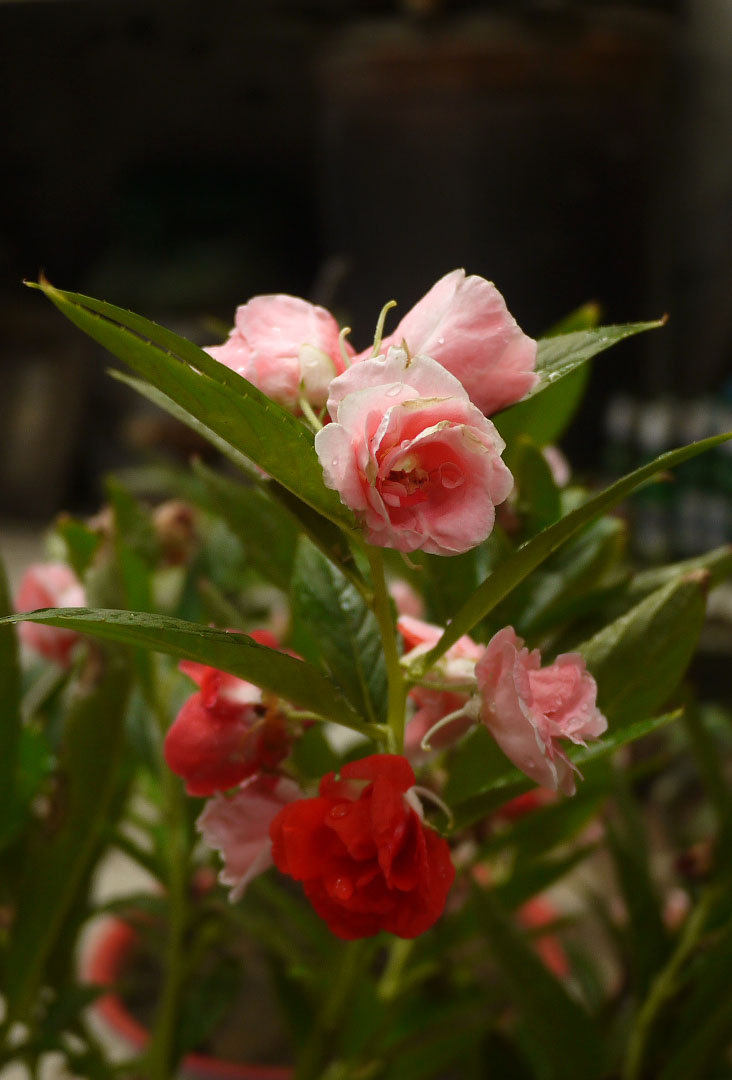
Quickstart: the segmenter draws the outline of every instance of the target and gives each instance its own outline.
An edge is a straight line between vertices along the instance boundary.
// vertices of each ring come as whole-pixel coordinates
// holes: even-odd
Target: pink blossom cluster
[[[571,795],[575,792],[574,768],[563,748],[561,739],[584,746],[588,739],[597,739],[607,728],[607,720],[596,706],[597,686],[580,653],[561,653],[552,663],[543,665],[539,649],[528,650],[511,626],[498,631],[484,647],[467,636],[460,637],[428,675],[423,685],[415,686],[409,694],[417,708],[407,728],[405,747],[413,755],[428,743],[437,747],[451,744],[475,722],[483,724],[512,763],[542,787]],[[410,616],[401,616],[397,624],[409,650],[402,660],[408,666],[440,639],[442,629]],[[435,731],[434,744],[428,733],[449,718],[449,723]]]
[[[295,411],[327,405],[326,424],[314,441],[326,482],[356,514],[370,543],[408,552],[418,549],[441,555],[461,554],[482,542],[494,528],[495,508],[510,495],[514,479],[500,458],[505,445],[487,416],[521,399],[535,384],[536,342],[521,331],[494,284],[458,269],[441,278],[401,320],[394,331],[373,347],[355,355],[327,310],[286,295],[258,296],[238,308],[234,328],[224,345],[207,349],[211,355],[234,370],[282,405]]]

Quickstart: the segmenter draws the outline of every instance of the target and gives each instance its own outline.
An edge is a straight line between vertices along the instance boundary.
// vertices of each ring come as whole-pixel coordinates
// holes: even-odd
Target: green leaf
[[[494,784],[500,784],[501,780],[509,777],[511,781],[522,775],[512,765],[484,725],[479,724],[466,734],[460,741],[451,757],[448,777],[443,794],[449,806],[454,807],[477,795],[491,790]],[[535,785],[529,782],[526,789]]]
[[[365,582],[344,533],[281,485],[271,481],[267,486],[272,496],[290,513],[302,532],[358,589],[367,600],[372,592]]]
[[[13,626],[4,626],[0,631],[0,791],[2,795],[2,805],[10,814],[16,781],[18,744],[21,730],[21,681],[17,635]],[[14,610],[4,566],[0,559],[0,616],[10,615]],[[0,833],[4,830],[5,809],[0,817]]]
[[[474,897],[491,951],[499,965],[510,994],[519,1011],[521,1026],[521,1039],[541,1080],[591,1080],[605,1075],[605,1053],[603,1043],[591,1017],[566,991],[562,983],[553,977],[492,893],[475,889]]]
[[[18,741],[15,767],[14,787],[3,792],[3,813],[0,819],[0,851],[14,839],[23,827],[32,802],[52,770],[54,762],[50,747],[44,733],[35,726],[24,725],[21,729]]]
[[[709,1071],[713,1065],[721,1066],[728,1048],[732,1023],[732,996],[729,991],[729,975],[732,968],[732,923],[714,941],[714,947],[701,957],[692,969],[692,980],[682,1001],[682,1007],[676,1012],[669,1038],[669,1026],[664,1026],[666,1065],[659,1073],[660,1080],[704,1080],[711,1075]],[[720,1078],[726,1074],[721,1070]]]
[[[727,1054],[732,1026],[732,997],[727,983],[721,995],[713,1004],[710,1012],[691,1033],[659,1075],[659,1080],[723,1080],[728,1076],[729,1059]],[[714,1073],[709,1071],[715,1064],[721,1071]],[[728,977],[729,971],[728,965],[726,972]]]
[[[586,363],[596,355],[631,336],[664,325],[662,320],[586,329],[539,339],[536,369],[540,380],[526,398],[491,418],[509,447],[521,434],[528,435],[539,447],[557,441],[574,414],[584,391],[589,369]]]
[[[118,372],[110,371],[114,377],[129,386],[197,432],[247,475],[250,481],[284,508],[306,535],[361,589],[366,589],[343,532],[330,521],[317,512],[286,488],[272,480],[265,480],[254,468],[248,458],[235,449],[153,386]],[[184,496],[200,503],[201,497],[200,490],[191,489]],[[203,466],[195,465],[198,470]]]
[[[394,1003],[390,1004],[390,1023],[387,1044],[380,1053],[387,1067],[382,1074],[386,1080],[425,1080],[443,1075],[443,1069],[458,1058],[485,1034],[488,1001],[481,1001],[480,993],[473,985],[468,990],[453,988],[449,998],[432,996],[415,999],[404,1016],[400,1016]],[[464,1076],[462,1069],[448,1071],[449,1076]]]
[[[493,743],[485,728],[477,727],[461,741],[456,753],[460,770],[454,779],[451,771],[444,795],[454,811],[454,822],[451,831],[455,832],[482,819],[512,799],[534,788],[536,784],[517,769],[512,767],[501,769],[494,751],[486,746],[486,737]],[[617,750],[663,727],[680,716],[680,712],[676,711],[653,719],[638,721],[610,733],[584,747],[575,746],[568,749],[567,755],[589,780],[592,774],[592,766]]]
[[[258,644],[245,634],[234,634],[174,618],[124,610],[71,608],[67,609],[49,609],[0,620],[0,626],[10,622],[29,621],[64,627],[97,637],[160,652],[209,665],[247,680],[327,719],[365,734],[369,734],[369,725],[363,722],[331,680],[305,662]]]
[[[587,779],[581,783],[575,795],[570,798],[561,798],[556,802],[534,810],[520,818],[510,827],[498,832],[481,845],[480,852],[482,857],[510,847],[518,864],[529,863],[538,856],[546,854],[558,846],[568,843],[591,820],[608,796],[610,782],[602,770],[600,776]]]
[[[601,306],[595,301],[588,301],[560,320],[542,335],[543,338],[550,338],[575,332],[598,328],[602,314]]]
[[[345,578],[311,543],[303,538],[298,547],[293,578],[292,595],[296,614],[307,629],[323,664],[342,689],[355,709],[374,723],[385,723],[387,696],[387,674],[378,622],[359,593]]]
[[[607,718],[613,731],[641,717],[646,717],[666,702],[681,679],[695,650],[704,620],[707,578],[703,572],[697,571],[656,591],[578,648],[598,684],[598,706]]]
[[[641,1002],[645,997],[654,977],[665,963],[670,949],[670,938],[663,920],[661,899],[652,875],[651,861],[643,812],[634,797],[626,770],[616,769],[613,774],[614,786],[614,814],[605,822],[608,849],[612,857],[621,895],[629,916],[619,929],[621,943],[625,942],[627,966],[631,973],[636,995]]]
[[[297,537],[293,518],[258,487],[242,485],[223,477],[196,461],[194,471],[203,483],[208,508],[223,518],[243,545],[249,563],[266,579],[284,591],[289,591]]]
[[[515,549],[499,526],[496,526],[487,540],[472,550],[449,558],[421,552],[410,553],[410,560],[418,569],[405,575],[406,566],[397,552],[389,552],[391,569],[399,576],[406,576],[417,592],[423,594],[431,621],[441,624],[446,623],[452,613],[471,596],[476,587],[483,582],[489,573]]]
[[[27,850],[16,908],[17,917],[6,955],[5,987],[10,1017],[23,1020],[32,1008],[47,960],[57,944],[68,914],[79,902],[108,824],[107,816],[117,785],[122,756],[124,714],[129,684],[128,666],[117,656],[106,655],[101,674],[92,685],[76,682],[66,715],[59,769],[62,781],[58,787],[53,815],[39,827]]]
[[[324,725],[318,724],[310,727],[295,743],[293,749],[293,758],[295,767],[302,777],[309,780],[318,780],[328,772],[337,770],[342,761],[331,745],[324,730]]]
[[[158,544],[150,519],[135,498],[115,478],[109,477],[106,483],[107,494],[113,510],[115,523],[114,538],[115,551],[124,593],[124,606],[133,610],[152,611],[153,607],[151,573],[158,557]]]
[[[524,862],[517,859],[514,871],[508,879],[496,885],[494,890],[503,905],[510,909],[514,910],[520,907],[534,896],[548,889],[583,862],[589,855],[597,851],[597,844],[588,844],[565,855],[541,859],[533,858]]]
[[[156,387],[207,429],[258,465],[314,509],[346,530],[353,530],[353,518],[335,493],[324,486],[321,467],[314,449],[312,433],[292,415],[240,376],[216,361],[196,345],[146,319],[117,307],[79,294],[58,290],[44,280],[38,286],[67,318]]]
[[[601,517],[584,528],[515,589],[491,614],[491,624],[496,627],[513,625],[519,635],[534,639],[574,615],[591,588],[601,583],[608,572],[618,565],[626,547],[627,527],[621,519],[610,517]]]
[[[88,528],[85,524],[69,515],[64,514],[59,517],[55,524],[55,531],[63,540],[66,550],[66,560],[73,568],[78,578],[82,579],[93,559],[95,553],[101,542],[101,535]]]
[[[727,579],[732,573],[732,545],[725,544],[702,555],[678,562],[641,571],[634,575],[628,586],[628,595],[635,600],[640,599],[657,589],[695,571],[706,571],[709,576],[708,587],[712,589]]]
[[[559,519],[561,512],[559,490],[553,478],[549,464],[539,448],[525,436],[518,438],[515,450],[515,465],[513,470],[518,492],[518,512],[524,518],[528,534],[532,535]]]
[[[233,447],[229,442],[199,420],[196,416],[179,406],[174,400],[152,384],[120,371],[110,368],[107,373],[117,381],[129,387],[189,428],[210,444],[220,453],[251,479],[256,479],[258,475],[255,467],[249,458]],[[192,497],[193,493],[189,492],[186,497]]]
[[[463,634],[467,633],[540,564],[584,526],[620,502],[638,486],[652,477],[732,438],[732,432],[703,440],[664,454],[653,461],[629,474],[583,504],[556,523],[535,536],[512,556],[506,559],[459,610],[436,645],[414,667],[414,673],[419,679]]]

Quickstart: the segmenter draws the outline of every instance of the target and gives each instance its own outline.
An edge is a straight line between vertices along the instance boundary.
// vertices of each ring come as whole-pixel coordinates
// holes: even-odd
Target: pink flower
[[[467,551],[483,541],[493,529],[496,504],[502,502],[512,490],[513,478],[499,456],[505,445],[490,421],[472,404],[458,380],[426,355],[409,358],[402,349],[391,349],[388,355],[355,364],[331,383],[328,410],[334,421],[317,434],[314,444],[324,471],[324,480],[362,520],[370,543],[403,551],[421,550],[447,556]]]
[[[302,391],[310,404],[318,408],[326,402],[329,382],[344,368],[339,342],[339,327],[333,316],[325,309],[293,296],[278,294],[257,296],[237,308],[234,327],[225,343],[205,350],[215,359],[241,375],[268,396],[287,408],[295,411]],[[353,349],[346,343],[346,350],[352,355]]]
[[[405,750],[410,757],[418,753],[422,739],[435,724],[445,717],[464,708],[471,699],[473,687],[477,688],[475,673],[476,663],[484,653],[484,647],[474,642],[468,635],[464,635],[453,645],[427,675],[424,685],[413,686],[408,696],[417,706],[417,710],[407,726],[405,738]],[[396,624],[409,650],[403,657],[403,663],[407,666],[432,647],[442,637],[442,628],[409,616],[401,616]],[[469,729],[476,719],[467,709],[465,715],[436,733],[431,743],[433,747],[440,748],[451,744]],[[439,688],[430,687],[429,679],[439,684]]]
[[[571,796],[575,790],[573,767],[557,741],[563,737],[584,746],[585,740],[599,737],[607,729],[607,720],[596,706],[597,687],[594,678],[586,671],[584,659],[577,653],[560,654],[552,664],[542,668],[539,649],[529,651],[511,627],[506,627],[493,636],[475,669],[482,698],[481,718],[507,757],[521,770],[543,787],[558,789]]]
[[[303,796],[296,784],[290,779],[258,776],[247,779],[233,796],[217,794],[208,801],[196,824],[206,844],[221,853],[224,865],[218,877],[222,884],[232,886],[229,899],[234,902],[240,899],[251,880],[273,864],[270,824],[284,807]]]
[[[547,969],[559,978],[566,978],[570,973],[570,964],[566,953],[558,936],[552,932],[534,936],[532,945]],[[518,921],[528,930],[535,931],[557,922],[561,913],[556,909],[551,901],[541,896],[535,896],[526,902],[517,913]]]
[[[382,341],[382,351],[405,342],[410,354],[428,355],[439,362],[462,383],[470,398],[485,414],[489,415],[521,399],[536,383],[535,367],[537,343],[522,332],[508,311],[503,297],[493,284],[476,275],[466,276],[464,269],[458,269],[444,275],[402,319],[393,333]],[[369,353],[361,353],[359,359],[365,358]]]
[[[85,590],[71,569],[63,563],[32,564],[25,572],[15,597],[15,608],[19,612],[55,607],[84,607],[86,603]],[[41,656],[67,667],[70,660],[70,654],[80,636],[76,631],[63,628],[32,623],[21,623],[19,629],[19,636],[24,645]]]
[[[417,591],[407,582],[401,579],[395,579],[389,582],[389,592],[399,615],[407,615],[420,619],[424,614],[424,601]]]
[[[568,460],[559,448],[553,445],[547,445],[542,448],[542,453],[549,467],[553,481],[558,488],[563,488],[567,486],[571,478],[571,469]]]

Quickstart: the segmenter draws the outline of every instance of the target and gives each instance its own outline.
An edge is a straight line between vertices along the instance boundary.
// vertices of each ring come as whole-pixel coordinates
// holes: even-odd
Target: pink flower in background
[[[331,382],[328,409],[333,421],[316,435],[315,444],[326,482],[362,520],[370,543],[403,551],[423,550],[444,556],[466,552],[484,540],[493,528],[496,504],[507,498],[514,480],[500,457],[505,445],[490,421],[472,404],[459,381],[435,361],[425,356],[408,357],[402,349],[392,349],[387,356],[357,363]]]
[[[561,654],[553,663],[542,668],[539,650],[529,651],[511,627],[506,627],[493,636],[475,669],[482,700],[481,718],[507,757],[521,770],[543,787],[558,789],[571,796],[575,790],[573,767],[557,741],[564,738],[583,745],[585,740],[599,737],[608,728],[606,719],[596,706],[597,685],[594,679],[586,670],[584,659],[577,653]]]
[[[401,346],[404,341],[410,354],[427,355],[438,361],[462,383],[470,398],[485,414],[489,415],[521,399],[536,383],[535,365],[538,343],[523,333],[508,311],[503,297],[493,284],[476,275],[466,276],[464,269],[458,269],[444,275],[402,319],[393,333],[383,340],[381,348],[384,353],[391,346]],[[369,353],[360,353],[359,359],[364,359]]]
[[[393,579],[388,586],[389,592],[399,615],[405,615],[420,619],[424,616],[424,601],[417,591],[403,579]]]
[[[224,344],[205,349],[212,357],[244,377],[265,394],[287,408],[296,410],[301,388],[310,404],[317,408],[323,406],[328,396],[328,386],[333,377],[345,369],[339,344],[339,326],[333,316],[325,309],[293,296],[277,294],[258,296],[237,308],[234,328]],[[353,349],[346,343],[346,350],[352,355]]]
[[[533,812],[557,801],[556,791],[548,788],[537,787],[516,797],[498,808],[494,813],[497,818],[507,821],[516,821]]]
[[[464,634],[445,654],[426,676],[424,685],[413,686],[408,695],[418,708],[407,727],[405,737],[405,750],[411,756],[418,752],[423,738],[433,726],[446,716],[466,707],[477,684],[474,667],[486,649]],[[409,616],[401,616],[397,622],[397,628],[402,635],[408,650],[403,657],[403,664],[408,665],[429,650],[442,636],[443,628]],[[430,744],[437,749],[451,744],[463,734],[475,723],[475,717],[467,710],[465,715],[436,732]],[[429,686],[430,679],[440,684],[440,689]]]
[[[547,445],[542,448],[542,453],[549,467],[553,481],[558,488],[564,488],[569,484],[571,477],[571,468],[566,457],[558,447],[554,445]]]
[[[552,933],[533,935],[532,945],[547,969],[559,978],[566,978],[570,973],[569,960],[559,937]],[[542,896],[536,896],[522,905],[517,914],[518,921],[527,929],[535,932],[556,922],[561,918],[561,914],[550,900]]]
[[[251,880],[273,864],[270,825],[279,812],[288,804],[302,797],[302,793],[294,782],[285,778],[256,776],[249,779],[231,796],[217,794],[208,801],[196,824],[206,844],[221,853],[224,865],[219,875],[220,883],[231,886],[230,899],[233,903],[240,899]]]
[[[15,607],[18,612],[54,607],[65,608],[86,606],[85,590],[70,567],[62,563],[32,564],[24,573],[15,597]],[[63,628],[32,623],[21,623],[19,629],[20,641],[29,649],[46,658],[65,666],[69,663],[71,652],[80,635],[75,631]]]

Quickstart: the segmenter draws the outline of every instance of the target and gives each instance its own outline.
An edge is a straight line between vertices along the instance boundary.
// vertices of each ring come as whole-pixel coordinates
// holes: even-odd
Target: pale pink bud
[[[417,755],[423,738],[443,718],[464,708],[471,699],[473,688],[477,688],[475,673],[476,663],[484,653],[484,646],[478,644],[464,634],[444,655],[425,677],[424,685],[413,686],[408,696],[418,707],[407,727],[405,737],[405,750],[409,756]],[[442,636],[443,628],[403,614],[396,623],[408,649],[402,662],[407,666],[430,649]],[[449,745],[462,736],[475,721],[471,710],[466,710],[465,714],[436,733],[430,741],[435,750]],[[439,685],[430,687],[430,681]]]
[[[15,609],[19,612],[48,608],[84,607],[86,603],[85,590],[69,566],[62,563],[32,564],[24,573],[15,597]],[[19,629],[20,639],[27,648],[46,658],[65,666],[69,664],[71,652],[80,635],[75,631],[63,628],[32,623],[21,623]]]
[[[584,659],[579,653],[560,654],[553,663],[542,668],[539,649],[529,651],[511,627],[506,627],[493,636],[476,667],[476,675],[482,699],[481,718],[507,757],[520,769],[539,784],[572,795],[575,790],[573,767],[558,742],[562,738],[584,745],[586,739],[595,739],[607,729],[607,720],[596,706],[597,685],[594,679],[586,670]]]
[[[459,379],[473,401],[487,416],[521,399],[536,383],[535,367],[537,343],[523,332],[508,311],[503,297],[492,283],[477,275],[466,276],[464,269],[456,269],[439,280],[429,291],[401,320],[393,333],[384,339],[381,347],[384,352],[391,346],[399,346],[404,342],[410,354],[429,355]],[[364,359],[370,353],[364,352],[357,359]]]
[[[272,821],[285,806],[302,797],[302,793],[294,782],[289,779],[257,776],[244,782],[233,796],[218,794],[208,801],[196,824],[206,844],[221,853],[224,865],[219,875],[220,882],[231,887],[230,898],[232,902],[240,899],[251,880],[273,864],[269,827]]]
[[[553,481],[558,488],[563,488],[567,486],[571,478],[571,469],[566,457],[558,447],[554,445],[548,445],[542,448],[542,453],[549,467]]]
[[[316,407],[322,406],[326,400],[328,382],[345,368],[340,346],[338,323],[329,312],[300,298],[282,294],[257,296],[237,309],[234,327],[226,343],[205,349],[212,357],[241,375],[265,394],[287,408],[295,411],[302,391],[310,403]],[[349,354],[354,352],[347,343],[343,346]]]
[[[483,541],[493,529],[496,504],[502,502],[512,490],[513,478],[500,457],[505,445],[490,421],[472,404],[459,381],[435,361],[425,356],[408,357],[402,349],[392,349],[386,358],[380,357],[355,364],[331,383],[328,409],[333,422],[317,434],[314,444],[324,471],[324,480],[361,519],[370,543],[403,551],[423,550],[444,556],[467,551]]]

